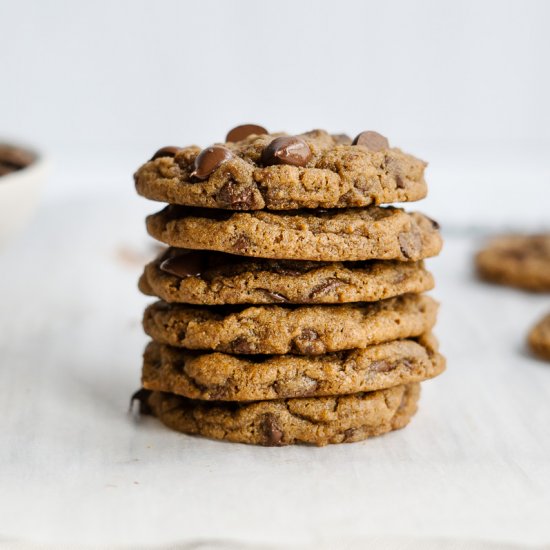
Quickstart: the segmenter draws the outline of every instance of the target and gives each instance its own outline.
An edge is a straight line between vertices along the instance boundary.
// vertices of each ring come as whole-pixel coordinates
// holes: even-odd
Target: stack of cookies
[[[379,204],[420,200],[426,195],[425,163],[390,146],[386,138],[368,130],[354,139],[317,130],[298,135],[271,134],[258,125],[242,125],[230,131],[224,143],[206,147],[163,147],[135,173],[138,194],[170,205],[146,219],[149,234],[170,247],[146,267],[138,285],[143,293],[161,299],[147,307],[142,325],[151,339],[143,357],[142,388],[137,394],[142,412],[152,414],[172,429],[218,439],[263,445],[324,444],[356,441],[404,427],[417,409],[420,382],[443,372],[444,362],[431,331],[436,319],[437,302],[422,293],[433,288],[433,279],[422,259],[439,254],[442,242],[435,222],[424,215]]]

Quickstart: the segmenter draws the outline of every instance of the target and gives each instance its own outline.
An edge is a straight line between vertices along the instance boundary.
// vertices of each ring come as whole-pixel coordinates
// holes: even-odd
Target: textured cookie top
[[[315,356],[297,355],[264,355],[250,356],[219,353],[197,353],[152,342],[147,347],[144,356],[142,383],[145,388],[179,394],[193,399],[235,401],[268,400],[291,397],[339,395],[382,389],[412,382],[417,382],[436,376],[444,370],[445,362],[442,356],[436,351],[437,343],[433,337],[426,336],[415,339],[404,339],[372,345],[365,348]]]
[[[550,313],[544,317],[533,327],[528,336],[528,343],[532,351],[540,358],[550,361]]]
[[[197,350],[208,350],[240,354],[282,354],[289,353],[311,355],[364,347],[378,343],[404,338],[416,337],[429,331],[435,323],[438,303],[428,296],[411,294],[369,304],[306,306],[265,306],[202,308],[177,304],[154,303],[145,310],[143,321],[144,331],[157,342],[183,348]]]
[[[133,397],[140,400],[140,413],[156,415],[167,427],[189,434],[196,434],[215,439],[269,446],[281,446],[293,444],[311,444],[320,446],[335,443],[358,441],[405,427],[416,410],[420,391],[419,384],[411,384],[378,391],[337,397],[306,398],[246,403],[212,403],[199,401],[163,392],[142,390]]]
[[[147,218],[147,230],[151,236],[171,246],[194,249],[220,251],[238,255],[265,258],[323,261],[350,261],[376,259],[387,260],[416,261],[439,254],[442,244],[438,223],[419,213],[408,213],[399,208],[370,206],[362,209],[315,211],[304,210],[276,212],[263,211],[247,212],[225,212],[218,210],[198,209],[171,205]]]
[[[385,138],[375,139],[364,134],[376,134],[370,131],[359,135],[355,145],[347,136],[333,135],[321,130],[314,130],[294,137],[283,134],[252,134],[238,141],[230,141],[201,150],[198,146],[163,148],[149,161],[137,170],[134,178],[138,193],[150,199],[173,204],[234,210],[281,210],[305,208],[343,208],[419,200],[426,196],[427,190],[424,175],[426,163],[395,148],[389,147]]]
[[[489,281],[535,291],[550,291],[550,234],[539,234],[535,235],[505,235],[493,238],[476,256],[476,266],[481,277]]]
[[[419,293],[432,289],[434,285],[433,277],[420,262],[376,261],[348,262],[317,262],[293,260],[276,260],[251,258],[216,252],[193,251],[171,248],[159,255],[157,259],[147,265],[139,282],[139,288],[144,294],[161,298],[166,302],[204,305],[293,303],[300,304],[327,304],[357,302],[372,302],[407,293]]]

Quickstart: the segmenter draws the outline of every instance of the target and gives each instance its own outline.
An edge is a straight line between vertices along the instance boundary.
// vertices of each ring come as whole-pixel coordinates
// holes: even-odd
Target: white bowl
[[[35,161],[25,168],[0,176],[0,248],[4,247],[10,238],[16,235],[18,231],[22,229],[29,220],[37,205],[40,188],[48,172],[48,164],[42,155],[35,153]],[[33,151],[25,147],[20,148]]]

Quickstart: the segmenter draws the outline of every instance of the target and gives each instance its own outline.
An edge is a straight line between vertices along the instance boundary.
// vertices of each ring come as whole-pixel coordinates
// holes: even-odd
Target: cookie
[[[295,259],[321,261],[351,261],[373,259],[415,261],[438,254],[442,245],[437,223],[419,213],[407,213],[398,208],[373,206],[362,209],[315,211],[271,212],[267,211],[241,212],[186,208],[170,205],[160,212],[147,217],[147,227],[149,234],[158,240],[175,247],[222,251],[238,255],[280,259]]]
[[[360,349],[317,356],[284,355],[258,356],[238,356],[219,353],[196,353],[152,342],[146,348],[142,373],[142,383],[144,388],[178,394],[193,399],[231,401],[269,400],[284,398],[351,394],[364,391],[372,391],[431,378],[441,373],[445,367],[444,359],[436,352],[437,344],[433,337],[426,336],[418,339],[397,340]]]
[[[426,197],[427,189],[424,177],[426,163],[384,143],[373,147],[364,139],[353,145],[341,136],[332,136],[320,129],[293,138],[278,134],[251,135],[239,141],[219,144],[201,151],[197,146],[161,149],[151,160],[138,169],[134,177],[138,193],[150,199],[179,205],[235,210],[284,210],[304,208],[344,208],[418,200]],[[284,141],[278,150],[273,151],[277,139]],[[285,140],[294,140],[290,147],[284,148]],[[283,155],[293,147],[291,154]]]
[[[196,434],[215,439],[268,446],[283,446],[293,444],[308,444],[323,446],[327,444],[358,441],[405,427],[416,411],[420,390],[419,384],[411,384],[373,392],[336,397],[306,398],[254,402],[241,404],[237,403],[202,402],[167,393],[140,391],[134,396],[141,401],[140,412],[154,415],[170,428],[188,434]]]
[[[489,242],[485,249],[481,250],[476,257],[477,271],[482,278],[488,281],[521,288],[532,291],[550,291],[550,234],[540,234],[536,235],[507,235],[498,237]]]
[[[312,355],[364,347],[383,342],[419,336],[429,331],[435,323],[438,305],[431,297],[411,294],[369,304],[351,305],[293,306],[279,306],[200,308],[185,305],[156,302],[145,310],[143,324],[146,333],[155,341],[164,344],[194,350],[208,350],[239,354],[284,354],[288,353]]]
[[[544,317],[533,327],[528,336],[528,343],[530,348],[534,354],[543,359],[550,361],[550,313]]]
[[[158,297],[167,302],[209,305],[236,304],[271,304],[275,303],[324,304],[377,301],[407,293],[419,293],[432,289],[434,285],[433,278],[421,262],[377,261],[349,262],[313,262],[294,260],[277,260],[249,258],[214,252],[190,251],[172,248],[163,253],[154,261],[147,265],[139,282],[139,288],[144,294]]]

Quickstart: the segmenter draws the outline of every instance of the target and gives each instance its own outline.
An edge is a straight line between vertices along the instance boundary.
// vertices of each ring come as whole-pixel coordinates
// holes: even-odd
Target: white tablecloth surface
[[[444,254],[428,262],[439,283],[433,295],[443,303],[436,332],[449,362],[446,374],[425,384],[419,412],[407,429],[361,443],[325,447],[262,448],[206,440],[174,433],[152,418],[141,419],[127,413],[129,397],[139,385],[141,352],[146,340],[140,328],[141,309],[150,301],[135,290],[140,267],[155,251],[143,228],[143,216],[157,206],[128,195],[114,200],[107,195],[90,199],[54,200],[42,208],[27,232],[0,256],[0,547],[40,547],[241,548],[510,548],[531,545],[550,547],[550,366],[529,357],[523,342],[529,325],[550,306],[550,298],[482,284],[473,278],[471,256],[479,241],[477,236],[454,230],[447,233]]]

